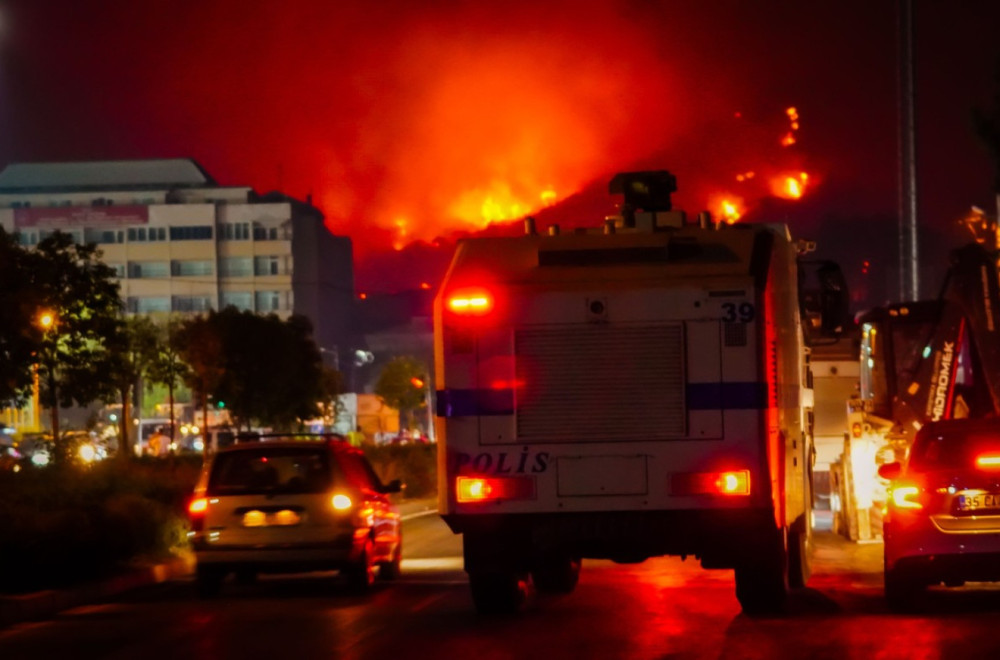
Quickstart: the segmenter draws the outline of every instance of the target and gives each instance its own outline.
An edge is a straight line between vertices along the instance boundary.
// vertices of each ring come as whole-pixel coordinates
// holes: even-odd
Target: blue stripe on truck
[[[767,398],[766,385],[758,382],[717,382],[715,383],[692,383],[686,385],[686,402],[688,410],[712,410],[761,409],[766,407]],[[436,391],[436,415],[443,417],[489,416],[508,415],[515,413],[513,389],[471,389],[446,389]]]

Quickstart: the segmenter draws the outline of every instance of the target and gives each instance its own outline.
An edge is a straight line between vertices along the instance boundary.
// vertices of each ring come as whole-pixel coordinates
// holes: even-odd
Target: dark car
[[[255,435],[248,441],[240,441],[216,453],[204,466],[189,507],[192,543],[197,558],[196,579],[202,596],[215,595],[230,572],[247,579],[259,573],[340,570],[358,590],[368,590],[376,578],[389,579],[399,576],[402,551],[400,515],[387,495],[402,490],[399,480],[383,485],[362,452],[337,435]]]
[[[903,608],[911,604],[920,590],[929,585],[961,586],[967,581],[1000,581],[1000,419],[982,420],[952,420],[927,424],[918,432],[904,464],[892,463],[881,466],[878,474],[891,480],[884,529],[885,593],[891,607]]]

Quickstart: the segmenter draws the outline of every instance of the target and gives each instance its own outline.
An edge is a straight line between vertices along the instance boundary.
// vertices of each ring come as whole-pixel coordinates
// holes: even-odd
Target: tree
[[[204,441],[204,451],[207,456],[210,449],[209,435],[208,404],[209,399],[218,387],[225,373],[225,357],[223,353],[223,341],[216,319],[216,313],[212,310],[208,315],[187,319],[179,324],[174,335],[178,353],[188,368],[184,374],[184,382],[192,389],[201,405],[203,414],[202,427]]]
[[[400,411],[401,421],[405,419],[405,427],[409,429],[415,428],[413,412],[426,407],[427,385],[427,367],[414,357],[400,356],[392,359],[383,369],[375,386],[375,393],[383,399],[390,406]]]
[[[171,443],[175,440],[176,423],[174,408],[175,390],[185,379],[188,375],[189,369],[182,359],[178,339],[179,330],[181,326],[180,320],[176,318],[171,318],[156,327],[157,342],[146,369],[146,374],[149,384],[158,384],[166,386],[168,390],[168,401],[170,408],[170,435]]]
[[[225,346],[225,370],[216,392],[217,399],[223,399],[236,426],[248,429],[255,425],[287,429],[319,414],[319,405],[323,398],[321,354],[312,337],[312,326],[306,317],[295,315],[284,321],[274,315],[261,316],[228,308],[212,317]]]
[[[131,426],[130,405],[136,388],[157,354],[159,346],[157,328],[149,318],[144,316],[135,316],[123,319],[116,333],[109,343],[112,357],[115,385],[122,407],[119,423],[119,442],[118,455],[123,459],[129,457],[131,448],[130,435]]]
[[[18,245],[14,237],[0,228],[0,402],[23,403],[31,392],[33,381],[33,372],[42,337],[42,329],[36,322],[41,305],[33,291],[31,281],[26,275],[29,268],[30,257],[27,251]]]
[[[59,408],[75,405],[85,406],[96,400],[111,400],[115,393],[114,363],[112,353],[108,348],[118,333],[122,306],[115,271],[102,262],[96,246],[75,244],[69,235],[58,231],[44,239],[26,255],[28,285],[49,322],[43,326],[41,341],[37,352],[41,404],[51,410],[51,423],[57,463],[66,459],[59,427]]]
[[[199,395],[207,419],[208,401],[223,402],[237,428],[249,429],[256,425],[286,429],[317,415],[324,393],[321,381],[322,356],[312,337],[312,326],[306,317],[294,315],[284,322],[275,315],[261,316],[229,307],[220,312],[210,311],[207,315],[183,322],[177,334],[177,347],[190,370],[185,382]]]

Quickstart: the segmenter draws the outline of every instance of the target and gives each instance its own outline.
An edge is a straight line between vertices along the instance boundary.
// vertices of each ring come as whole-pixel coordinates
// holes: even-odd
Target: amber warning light
[[[494,306],[494,298],[490,292],[481,288],[459,290],[450,294],[447,299],[447,306],[450,311],[456,314],[466,316],[482,316],[491,312]]]
[[[532,499],[535,494],[535,483],[533,478],[529,477],[457,477],[456,482],[456,500],[460,503],[470,503],[516,499]]]
[[[671,485],[672,492],[676,495],[710,495],[745,496],[750,494],[750,475],[749,470],[737,470],[733,471],[694,473],[680,473],[673,475]]]

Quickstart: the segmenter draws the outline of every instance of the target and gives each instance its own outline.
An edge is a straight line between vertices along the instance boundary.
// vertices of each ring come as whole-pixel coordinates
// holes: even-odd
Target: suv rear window
[[[925,471],[943,469],[971,469],[975,467],[976,458],[983,454],[993,454],[1000,455],[1000,429],[996,432],[982,431],[957,431],[918,436],[910,451],[909,467],[917,471]]]
[[[219,453],[215,458],[207,489],[208,495],[231,495],[279,492],[302,493],[320,493],[329,490],[332,485],[329,452],[325,447],[282,448],[262,446],[239,451]]]

